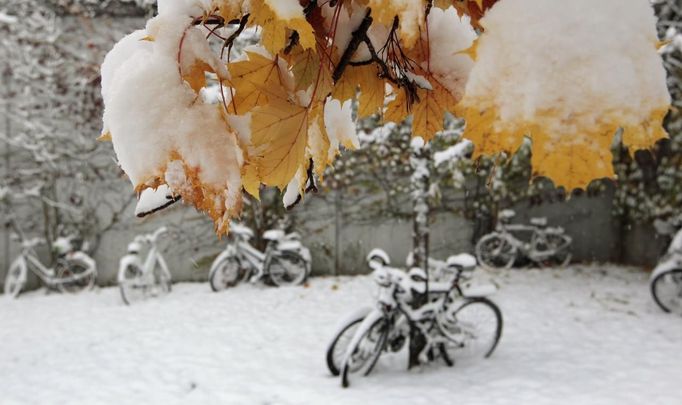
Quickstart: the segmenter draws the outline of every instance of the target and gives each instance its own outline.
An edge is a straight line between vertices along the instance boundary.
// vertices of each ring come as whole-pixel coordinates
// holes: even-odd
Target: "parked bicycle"
[[[16,298],[25,286],[27,279],[28,271],[32,272],[50,289],[56,289],[63,293],[76,293],[93,287],[97,277],[97,270],[95,261],[84,252],[74,247],[74,237],[59,237],[51,244],[57,257],[54,267],[48,267],[41,262],[35,251],[36,247],[45,243],[44,239],[38,238],[27,239],[19,228],[15,226],[16,234],[13,235],[13,239],[20,242],[22,247],[20,255],[13,261],[8,270],[4,286],[4,293],[9,297]]]
[[[571,259],[569,248],[572,242],[571,237],[565,234],[564,229],[560,227],[548,227],[546,218],[531,218],[530,225],[518,224],[510,224],[511,219],[516,215],[513,210],[502,210],[499,215],[499,220],[495,231],[482,237],[476,245],[476,256],[480,264],[489,269],[496,269],[511,268],[520,256],[524,256],[542,267],[549,267],[553,266],[562,267],[567,265]],[[530,236],[524,240],[521,235]]]
[[[171,291],[171,275],[167,265],[157,245],[159,237],[168,231],[166,227],[161,227],[151,234],[139,235],[128,245],[126,255],[122,257],[119,263],[118,282],[122,299],[126,305],[151,297],[167,294]],[[143,262],[140,256],[142,245],[148,245],[149,249],[146,257]]]
[[[428,303],[414,310],[411,305],[414,295],[426,293],[426,274],[420,268],[413,268],[407,273],[401,270],[389,267],[390,262],[387,255],[382,250],[373,250],[368,256],[368,263],[373,270],[373,277],[379,288],[376,308],[363,309],[352,314],[336,333],[327,350],[327,365],[333,375],[341,375],[342,385],[347,388],[352,374],[369,375],[383,352],[399,352],[409,339],[411,328],[418,328],[426,339],[426,344],[418,356],[422,363],[440,358],[451,367],[456,359],[491,356],[496,347],[502,334],[502,316],[498,307],[486,297],[495,290],[489,285],[467,291],[460,288],[460,282],[470,277],[473,266],[464,267],[452,260],[448,268],[452,276],[449,281],[428,283]]]
[[[217,292],[236,285],[242,281],[247,279],[252,282],[262,281],[271,282],[277,286],[296,285],[302,284],[309,276],[311,265],[311,258],[309,250],[303,246],[297,233],[286,234],[283,230],[269,230],[263,233],[263,238],[268,241],[265,251],[262,252],[251,245],[248,241],[254,236],[252,230],[240,224],[234,223],[230,226],[229,240],[225,250],[214,260],[209,273],[209,279],[212,290]]]
[[[675,313],[682,315],[682,215],[671,225],[678,229],[664,256],[660,259],[650,278],[650,288],[653,298],[656,303],[663,311]]]

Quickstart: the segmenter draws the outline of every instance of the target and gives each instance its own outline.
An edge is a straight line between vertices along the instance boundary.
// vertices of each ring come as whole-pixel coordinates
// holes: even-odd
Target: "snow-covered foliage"
[[[227,231],[228,218],[239,213],[241,188],[257,197],[261,185],[287,187],[285,203],[297,202],[308,187],[312,173],[320,176],[336,157],[339,146],[358,147],[349,117],[351,99],[357,100],[360,118],[382,111],[382,119],[401,123],[409,114],[413,135],[429,140],[444,129],[445,113],[462,114],[467,119],[466,136],[475,141],[477,154],[514,153],[526,135],[532,136],[534,175],[546,175],[569,188],[583,186],[596,177],[612,177],[608,156],[611,134],[623,126],[627,145],[647,147],[665,134],[659,124],[667,110],[669,98],[664,83],[664,71],[656,51],[655,21],[648,0],[628,0],[628,8],[616,0],[603,0],[585,16],[588,0],[568,3],[554,0],[538,5],[529,0],[443,2],[380,0],[351,0],[320,3],[291,0],[164,0],[159,3],[157,16],[149,20],[145,31],[123,40],[124,48],[134,48],[125,62],[114,48],[104,68],[105,137],[111,136],[121,165],[138,191],[164,184],[213,218],[220,233]],[[254,28],[260,30],[260,41],[243,56],[231,59],[234,42],[242,33]],[[205,101],[203,89],[213,80],[221,87],[219,108]],[[176,161],[186,171],[179,184],[170,184],[165,176],[166,167]],[[613,65],[621,67],[617,75],[610,72]]]
[[[593,179],[613,176],[610,147],[613,136],[618,128],[624,128],[623,142],[634,149],[644,149],[665,136],[661,124],[670,104],[670,98],[665,83],[666,74],[657,51],[658,38],[655,27],[656,18],[648,0],[582,0],[566,1],[504,0],[493,7],[482,20],[485,31],[478,41],[476,62],[471,72],[463,102],[469,124],[479,123],[465,134],[477,145],[476,154],[487,153],[501,149],[512,152],[520,146],[525,136],[532,137],[532,161],[534,173],[552,178],[556,182],[569,188],[584,187]],[[570,158],[578,149],[582,159],[590,159],[594,164],[588,167]]]
[[[658,142],[651,152],[641,151],[634,153],[619,146],[614,149],[614,164],[618,179],[615,202],[615,214],[621,216],[626,223],[637,222],[651,222],[657,218],[666,218],[678,215],[682,212],[682,49],[679,45],[682,28],[679,23],[682,19],[682,7],[677,0],[658,0],[653,3],[659,18],[658,28],[659,36],[670,43],[661,50],[665,66],[668,72],[667,84],[671,95],[673,107],[664,123],[671,139]]]

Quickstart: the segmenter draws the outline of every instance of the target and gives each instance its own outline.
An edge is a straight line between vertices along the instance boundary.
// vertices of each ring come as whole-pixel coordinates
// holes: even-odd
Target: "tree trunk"
[[[413,172],[411,179],[411,187],[413,207],[413,252],[414,266],[423,268],[426,275],[426,290],[424,294],[413,294],[412,308],[419,308],[428,302],[428,259],[429,237],[429,202],[430,172],[429,168],[430,158],[430,148],[417,142],[413,142],[411,161]],[[409,355],[409,369],[420,364],[419,354],[423,351],[426,344],[426,339],[418,328],[411,327],[410,332]]]

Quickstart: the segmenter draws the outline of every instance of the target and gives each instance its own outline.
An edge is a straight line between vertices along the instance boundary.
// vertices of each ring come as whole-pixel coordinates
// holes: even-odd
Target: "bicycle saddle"
[[[230,232],[234,234],[245,238],[248,239],[252,238],[254,236],[253,231],[249,228],[243,225],[236,223],[232,223],[230,226]]]
[[[263,239],[270,241],[278,240],[283,238],[285,234],[286,233],[282,230],[276,229],[270,229],[272,230],[265,231],[263,234]]]
[[[503,222],[507,222],[511,220],[516,215],[515,211],[509,209],[505,209],[505,210],[500,211],[498,215],[499,220]]]
[[[544,217],[538,217],[536,218],[531,218],[530,221],[531,224],[537,226],[542,227],[547,225],[547,219]]]

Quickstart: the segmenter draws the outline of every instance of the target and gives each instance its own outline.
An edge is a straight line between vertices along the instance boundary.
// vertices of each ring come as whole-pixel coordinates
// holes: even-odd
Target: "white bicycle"
[[[571,237],[565,234],[564,229],[560,227],[548,227],[546,218],[532,218],[529,225],[519,224],[509,224],[516,213],[511,210],[502,210],[499,215],[499,220],[495,231],[483,236],[475,246],[477,260],[482,266],[488,269],[507,269],[512,267],[520,254],[543,267],[555,266],[560,268],[565,266],[571,261],[571,254],[569,248],[572,242]],[[524,238],[520,235],[530,236]]]
[[[667,250],[666,254],[660,259],[658,264],[651,274],[650,281],[650,289],[654,300],[661,309],[666,312],[670,312],[682,315],[682,216],[679,216],[673,226],[679,229],[673,239]]]
[[[128,245],[127,253],[119,262],[118,282],[122,299],[126,305],[151,297],[169,293],[171,289],[171,276],[168,267],[157,246],[157,239],[168,230],[164,226],[149,234],[139,235]],[[140,255],[143,243],[150,246],[146,257],[143,262]]]
[[[286,234],[281,230],[267,230],[262,237],[269,242],[264,252],[259,251],[248,242],[254,236],[250,228],[234,223],[230,227],[229,241],[225,250],[214,260],[209,273],[209,280],[212,290],[217,292],[236,285],[246,278],[252,282],[262,280],[281,286],[302,284],[308,277],[311,267],[311,258],[309,250],[300,242],[300,236],[296,233]]]
[[[502,333],[502,315],[498,307],[486,297],[495,291],[495,287],[489,285],[463,289],[460,283],[469,278],[475,266],[470,266],[471,260],[462,256],[447,261],[445,272],[449,273],[449,280],[428,283],[428,303],[416,309],[412,308],[411,303],[415,294],[424,294],[427,290],[426,275],[422,269],[414,268],[407,273],[401,270],[389,267],[390,262],[386,253],[377,248],[368,254],[368,261],[373,271],[374,279],[379,288],[376,307],[358,311],[347,318],[333,338],[327,350],[327,366],[333,375],[341,375],[342,385],[348,387],[351,374],[369,375],[382,352],[396,352],[402,350],[409,338],[411,328],[417,328],[426,339],[426,343],[419,355],[422,363],[440,358],[451,367],[456,359],[489,357],[496,348]]]
[[[56,289],[63,293],[76,293],[93,287],[97,277],[96,263],[92,258],[82,251],[73,248],[73,237],[61,237],[54,241],[52,245],[58,257],[54,267],[48,267],[42,264],[35,251],[35,247],[44,244],[44,240],[39,238],[26,239],[19,230],[15,238],[20,242],[22,247],[21,254],[13,261],[8,270],[4,286],[4,293],[9,297],[15,298],[19,295],[26,283],[28,271],[33,272],[49,289]]]

